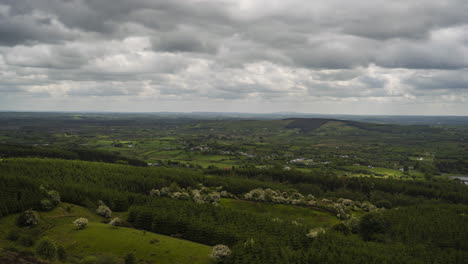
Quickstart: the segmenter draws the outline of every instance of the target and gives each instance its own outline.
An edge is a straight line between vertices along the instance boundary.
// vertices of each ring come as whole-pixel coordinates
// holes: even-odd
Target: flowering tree
[[[40,202],[41,209],[44,211],[49,211],[53,209],[54,207],[54,205],[50,199],[42,199]]]
[[[48,191],[47,194],[50,200],[54,206],[57,206],[61,201],[61,197],[58,191],[52,190],[50,191]]]
[[[120,226],[122,224],[122,220],[118,217],[116,217],[112,219],[109,223],[111,225],[115,227]]]
[[[88,219],[86,218],[81,217],[73,221],[73,225],[78,229],[83,229],[87,227],[88,223]]]
[[[370,212],[368,211],[372,211],[376,209],[377,209],[375,205],[371,204],[372,203],[365,201],[367,202],[363,202],[361,205],[361,208],[365,211]]]
[[[212,258],[217,261],[221,261],[227,257],[231,254],[231,251],[228,246],[219,244],[213,247],[211,255],[210,254],[211,258]]]
[[[307,237],[311,238],[315,238],[321,234],[325,233],[325,229],[321,228],[314,228],[316,229],[312,229],[308,232],[310,233],[307,233]]]
[[[150,192],[150,196],[154,196],[157,197],[161,196],[161,194],[159,190],[157,189],[152,189]]]
[[[17,224],[20,226],[34,226],[38,224],[38,216],[36,212],[32,210],[26,210],[18,216],[17,220]]]
[[[111,209],[107,206],[105,205],[101,205],[97,208],[96,212],[97,214],[106,218],[110,218],[112,213]]]

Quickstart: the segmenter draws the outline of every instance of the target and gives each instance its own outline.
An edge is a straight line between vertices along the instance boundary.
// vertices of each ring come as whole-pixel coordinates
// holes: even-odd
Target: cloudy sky
[[[431,1],[427,0],[319,0],[51,0],[0,0],[0,110],[79,111],[168,111],[269,112],[288,111],[312,113],[371,114],[468,115],[468,0]]]

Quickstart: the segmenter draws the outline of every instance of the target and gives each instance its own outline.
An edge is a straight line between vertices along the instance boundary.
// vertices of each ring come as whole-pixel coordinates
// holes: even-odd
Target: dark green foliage
[[[59,192],[55,191],[56,190],[52,190],[47,192],[47,195],[54,206],[56,206],[61,202],[61,198]]]
[[[169,235],[178,235],[186,239],[210,245],[222,244],[233,245],[240,241],[252,238],[258,238],[266,237],[275,238],[282,243],[286,243],[293,247],[299,247],[308,243],[308,238],[305,236],[308,230],[306,226],[297,226],[287,222],[278,223],[271,220],[271,218],[214,206],[210,204],[197,204],[193,202],[185,201],[181,201],[161,198],[155,200],[148,206],[139,206],[131,208],[129,214],[129,220],[135,227]]]
[[[364,240],[380,240],[383,238],[383,234],[388,231],[389,225],[388,220],[384,217],[382,212],[378,211],[379,212],[372,212],[365,215],[361,218],[359,228],[361,234]]]
[[[309,132],[314,130],[318,128],[324,124],[330,121],[338,121],[336,120],[329,119],[311,118],[295,118],[293,119],[284,119],[287,120],[293,120],[285,127],[288,128],[297,128],[304,132]]]
[[[39,184],[32,178],[17,177],[17,174],[8,175],[2,171],[0,175],[1,182],[0,187],[0,217],[9,214],[18,213],[27,209],[34,208],[39,208],[40,200],[44,197],[39,190]]]
[[[38,241],[36,248],[36,254],[42,258],[49,260],[52,260],[56,258],[57,252],[57,248],[54,242],[49,239],[45,237]]]
[[[40,206],[41,210],[45,211],[49,211],[53,209],[54,207],[54,203],[49,199],[42,199],[40,202]]]
[[[27,157],[50,158],[66,159],[75,160],[96,161],[110,163],[120,163],[137,166],[147,166],[146,162],[139,160],[125,157],[109,152],[90,149],[85,149],[81,148],[77,149],[59,149],[48,147],[37,147],[21,145],[0,144],[0,157]]]
[[[138,263],[136,261],[135,255],[132,253],[130,253],[126,255],[124,259],[125,262],[123,263],[128,264],[134,264]]]
[[[38,224],[39,220],[38,215],[35,211],[31,210],[26,210],[17,217],[17,222],[16,220],[17,225],[23,227],[34,226]]]
[[[25,235],[21,235],[18,240],[19,244],[23,245],[21,246],[29,247],[33,246],[36,240],[35,237],[32,236],[27,234],[23,234]]]
[[[15,230],[10,230],[7,234],[5,238],[8,240],[13,241],[17,241],[19,238],[20,237],[19,230],[13,229]]]
[[[332,230],[343,233],[345,235],[347,235],[351,234],[351,231],[350,227],[349,227],[343,223],[341,223],[334,225],[332,228]]]
[[[58,245],[57,248],[57,256],[60,261],[66,261],[67,257],[68,257],[67,253],[65,249],[62,245]]]
[[[392,205],[388,200],[380,200],[375,203],[376,207],[380,208],[384,208],[389,209],[393,206]]]
[[[306,190],[303,186],[305,182],[308,189],[330,196],[335,196],[357,200],[369,200],[370,197],[374,203],[380,200],[388,200],[393,206],[398,205],[402,205],[417,204],[421,202],[421,198],[428,199],[441,199],[456,203],[468,203],[468,186],[446,182],[409,181],[405,181],[390,179],[366,178],[362,177],[339,177],[335,175],[326,173],[305,173],[294,170],[288,171],[273,169],[263,169],[250,168],[246,169],[238,169],[229,171],[217,169],[209,170],[208,173],[231,177],[236,176],[265,181],[273,181],[284,183],[293,184],[293,188],[297,184],[297,188]]]

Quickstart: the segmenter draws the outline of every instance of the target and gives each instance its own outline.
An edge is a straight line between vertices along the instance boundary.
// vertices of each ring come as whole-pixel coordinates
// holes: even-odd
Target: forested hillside
[[[318,261],[326,263],[369,263],[373,262],[390,263],[425,263],[435,261],[443,263],[463,263],[467,259],[468,213],[467,199],[468,187],[449,181],[434,182],[363,178],[350,178],[295,171],[285,171],[252,169],[229,171],[219,170],[203,171],[178,168],[144,168],[95,162],[29,158],[7,158],[0,161],[1,181],[1,215],[6,216],[26,210],[48,211],[44,201],[51,200],[50,190],[58,192],[60,201],[83,206],[93,210],[101,203],[107,205],[113,213],[123,212],[128,225],[134,228],[185,239],[211,246],[222,244],[230,248],[230,255],[218,261],[224,263],[313,263]],[[273,218],[251,211],[247,211],[225,206],[219,199],[251,200],[257,203],[278,203],[293,207],[303,207],[335,216],[336,221],[325,223],[319,229],[311,222],[290,219],[283,216]]]

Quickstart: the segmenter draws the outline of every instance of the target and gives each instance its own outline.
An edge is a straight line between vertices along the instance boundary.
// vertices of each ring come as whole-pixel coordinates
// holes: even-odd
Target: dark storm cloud
[[[0,6],[0,45],[13,46],[20,44],[32,45],[39,43],[58,43],[67,40],[72,39],[75,34],[74,32],[66,30],[60,23],[46,14],[37,12],[24,14],[19,13],[15,14],[11,12],[11,8],[4,6]]]
[[[419,96],[448,95],[456,94],[458,98],[468,98],[466,72],[468,65],[468,3],[464,0],[430,1],[424,0],[361,0],[351,1],[339,0],[317,1],[293,0],[92,0],[2,0],[0,4],[0,87],[4,93],[29,93],[76,97],[121,96],[166,99],[249,100],[253,98],[283,100],[289,103],[314,98],[325,98],[336,101],[353,98],[392,98],[399,97],[403,100],[419,100]]]

